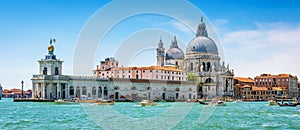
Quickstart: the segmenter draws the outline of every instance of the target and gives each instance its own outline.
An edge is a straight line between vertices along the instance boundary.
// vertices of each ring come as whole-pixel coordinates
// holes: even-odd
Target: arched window
[[[139,75],[137,73],[136,75],[136,79],[139,79]]]
[[[72,86],[70,86],[70,90],[69,91],[70,95],[74,96],[74,87]]]
[[[92,95],[96,95],[96,88],[95,85],[92,89]]]
[[[59,68],[57,67],[55,67],[55,75],[59,75]]]
[[[205,83],[213,83],[213,80],[211,78],[207,78],[209,79],[206,79]]]
[[[191,62],[190,66],[190,70],[193,71],[193,63]]]
[[[43,70],[43,75],[47,75],[47,67],[44,67]]]
[[[202,64],[202,71],[206,72],[204,71],[206,71],[206,66],[204,61]]]
[[[207,64],[207,71],[211,71],[211,65],[209,61]]]
[[[102,89],[100,85],[98,88],[98,97],[101,98],[102,94]]]
[[[106,87],[104,87],[104,96],[107,96],[108,94],[108,88]]]
[[[82,89],[82,95],[86,95],[87,93],[85,85]]]
[[[80,91],[80,87],[78,85],[76,88],[76,93],[75,97],[78,98],[81,96]]]

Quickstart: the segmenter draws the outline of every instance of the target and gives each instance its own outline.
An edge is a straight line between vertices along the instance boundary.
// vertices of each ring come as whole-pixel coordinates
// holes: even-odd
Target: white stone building
[[[177,100],[197,99],[197,92],[196,83],[187,81],[179,80],[179,77],[175,77],[178,81],[164,80],[160,80],[161,77],[156,77],[150,80],[142,79],[134,77],[137,79],[129,79],[132,77],[127,77],[124,79],[114,75],[117,73],[125,73],[124,75],[130,76],[131,72],[127,72],[120,70],[113,71],[115,74],[108,74],[106,72],[104,77],[90,76],[78,76],[62,75],[62,65],[63,61],[56,59],[56,55],[53,54],[54,49],[50,41],[50,45],[48,48],[49,54],[45,56],[45,58],[38,61],[40,66],[39,69],[39,74],[33,75],[32,82],[32,98],[53,99],[65,99],[77,97],[79,98],[96,99],[102,98],[106,99],[123,100],[139,100],[143,99],[158,100],[162,99],[169,100]],[[135,70],[134,76],[140,75],[141,77],[149,76],[150,70],[140,68]],[[165,73],[164,77],[165,79],[166,75],[173,77],[171,75],[167,75],[166,70],[162,70],[158,68],[152,73]],[[182,71],[175,71],[178,73],[174,75],[183,75]],[[169,72],[174,72],[171,67]],[[112,78],[107,78],[107,75],[108,75]],[[147,72],[148,73],[144,75],[142,74]],[[150,79],[150,76],[145,78]],[[186,78],[185,76],[180,79]]]

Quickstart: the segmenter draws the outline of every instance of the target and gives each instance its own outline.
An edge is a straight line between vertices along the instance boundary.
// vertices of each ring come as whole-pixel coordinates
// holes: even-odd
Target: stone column
[[[96,87],[96,98],[100,97],[98,95],[98,88],[99,90],[98,86],[94,86]]]
[[[76,85],[75,87],[73,83],[74,91],[73,98],[77,97],[76,96],[76,95],[77,89],[76,91],[77,86]]]
[[[79,87],[80,91],[80,94],[77,96],[81,98],[82,92],[82,87]]]
[[[60,83],[56,84],[58,85],[58,98],[61,99],[62,98],[61,85]]]
[[[43,82],[42,85],[42,89],[41,98],[45,99],[45,82]]]
[[[56,93],[57,92],[56,94],[56,98],[59,99],[60,98],[59,95],[59,83],[56,84],[57,89]]]
[[[101,98],[105,99],[104,98],[104,89],[103,84],[102,86],[101,84],[102,92]]]
[[[34,85],[36,85],[33,81],[32,84],[32,98],[35,98],[36,86]],[[0,96],[0,98],[1,98],[1,97]]]
[[[64,83],[65,85],[65,98],[68,99],[69,97],[69,88],[68,84]]]

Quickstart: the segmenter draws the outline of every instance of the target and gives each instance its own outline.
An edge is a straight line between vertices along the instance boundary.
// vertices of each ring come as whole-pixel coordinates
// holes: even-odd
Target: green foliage
[[[203,93],[202,92],[202,88],[203,84],[199,82],[197,85],[198,91],[199,92]]]
[[[196,81],[196,75],[192,73],[188,73],[188,81]]]

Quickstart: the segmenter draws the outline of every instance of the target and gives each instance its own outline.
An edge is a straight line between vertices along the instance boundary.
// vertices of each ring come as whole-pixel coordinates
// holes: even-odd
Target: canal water
[[[171,129],[175,130],[180,129],[300,129],[300,106],[294,107],[290,107],[268,106],[268,102],[227,103],[227,106],[214,107],[210,106],[204,106],[197,103],[186,103],[182,102],[178,103],[164,102],[159,102],[157,106],[147,107],[142,107],[137,103],[120,103],[118,102],[111,106],[99,106],[91,104],[58,105],[54,103],[24,102],[13,102],[13,100],[8,98],[3,98],[0,101],[0,129]]]

